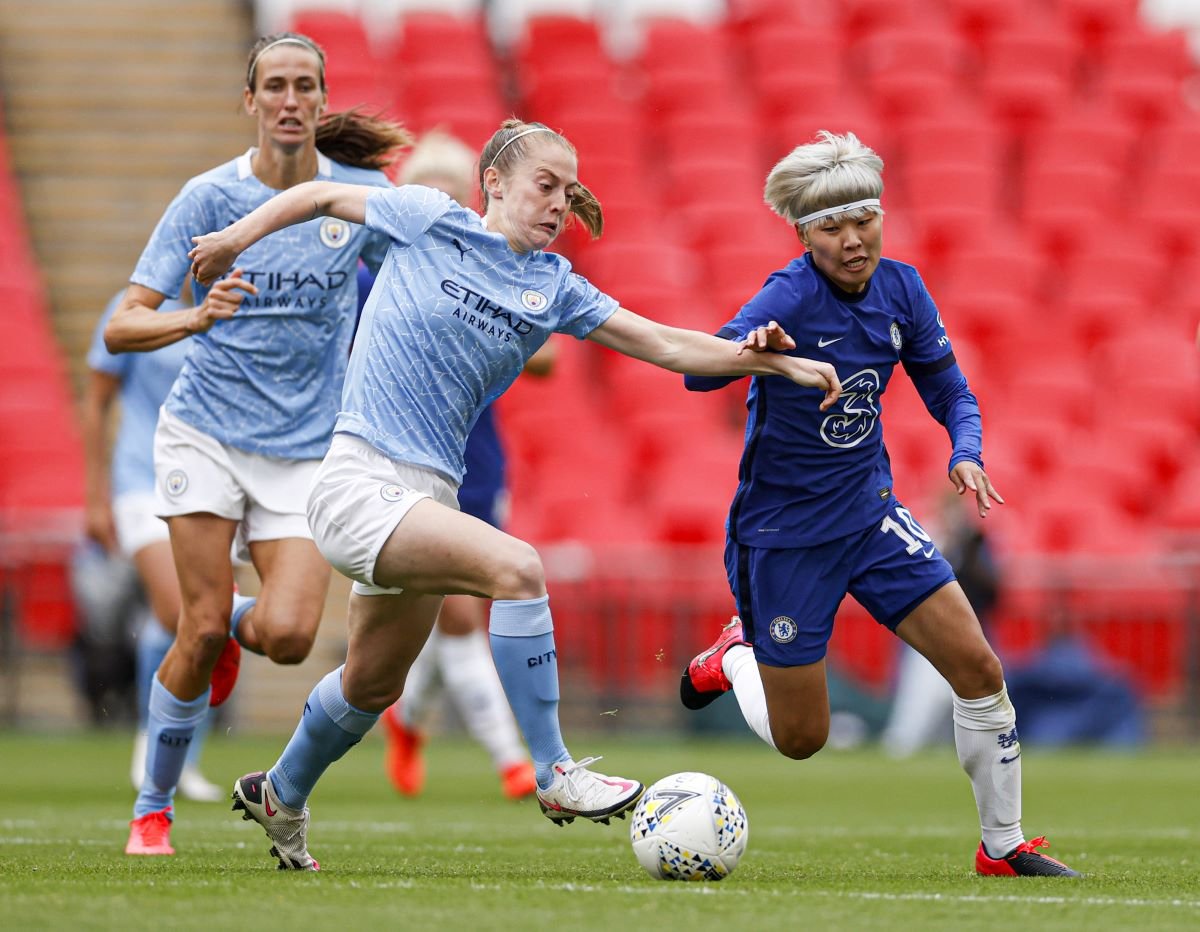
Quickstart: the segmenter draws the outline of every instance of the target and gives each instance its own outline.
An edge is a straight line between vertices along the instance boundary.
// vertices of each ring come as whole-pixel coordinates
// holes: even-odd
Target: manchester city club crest
[[[165,481],[165,487],[167,494],[173,497],[180,495],[188,488],[188,478],[185,472],[176,468],[167,474]]]
[[[521,301],[523,306],[530,311],[539,311],[545,307],[547,302],[546,296],[537,290],[527,289],[521,293]]]
[[[402,498],[405,492],[404,488],[395,484],[387,484],[382,486],[380,492],[381,496],[385,501],[392,502],[397,502]]]
[[[351,236],[351,227],[349,223],[334,217],[325,217],[322,221],[319,228],[319,238],[324,245],[332,249],[339,249],[344,247],[349,243]]]
[[[798,633],[798,629],[794,620],[787,616],[778,616],[770,622],[769,631],[772,640],[781,644],[789,643],[795,639]]]

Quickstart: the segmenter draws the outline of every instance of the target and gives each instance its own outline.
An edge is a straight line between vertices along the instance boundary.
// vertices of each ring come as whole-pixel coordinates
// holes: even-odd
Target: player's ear
[[[254,93],[249,87],[245,87],[243,92],[244,100],[244,105],[246,112],[250,115],[256,115],[257,109],[254,100]]]
[[[807,249],[810,247],[806,236],[802,229],[802,225],[798,222],[793,224],[797,237],[801,244]]]
[[[503,197],[501,188],[499,171],[495,168],[490,166],[484,170],[483,179],[484,186],[489,199],[499,200]]]

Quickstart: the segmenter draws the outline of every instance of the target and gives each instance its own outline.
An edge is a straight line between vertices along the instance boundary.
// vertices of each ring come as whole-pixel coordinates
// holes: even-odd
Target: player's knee
[[[544,569],[539,554],[532,546],[522,541],[514,540],[505,557],[495,580],[494,598],[509,600],[523,600],[539,598],[546,593]]]
[[[287,631],[270,635],[263,638],[263,649],[265,654],[272,662],[282,665],[293,665],[301,663],[310,654],[315,638],[305,632],[295,631]]]
[[[783,729],[779,732],[772,728],[772,737],[780,753],[793,760],[803,760],[812,757],[824,747],[828,737],[828,725],[826,724],[823,728],[815,725]]]
[[[211,669],[223,650],[228,639],[228,631],[216,623],[194,627],[186,631],[181,631],[176,639],[185,656],[200,668]]]
[[[993,695],[1000,692],[1004,684],[1002,663],[992,650],[986,649],[979,652],[965,661],[956,672],[951,685],[956,695],[978,697]]]

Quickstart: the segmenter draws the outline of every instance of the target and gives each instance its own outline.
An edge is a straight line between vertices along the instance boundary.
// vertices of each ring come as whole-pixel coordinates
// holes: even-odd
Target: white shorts
[[[136,491],[121,494],[112,501],[112,509],[120,553],[131,560],[137,552],[150,545],[160,542],[169,542],[168,524],[156,514],[156,494],[152,491]]]
[[[363,595],[398,594],[402,589],[375,586],[373,574],[375,563],[384,544],[412,506],[426,497],[458,511],[457,489],[447,478],[434,470],[411,464],[396,462],[360,438],[347,434],[335,434],[331,447],[314,478],[308,504],[308,518],[315,543],[333,567],[354,581],[353,592]]]
[[[245,452],[225,445],[160,409],[154,444],[156,512],[161,518],[196,513],[209,513],[240,522],[239,537],[244,543],[291,538],[312,539],[305,511],[308,490],[320,461],[277,458]]]

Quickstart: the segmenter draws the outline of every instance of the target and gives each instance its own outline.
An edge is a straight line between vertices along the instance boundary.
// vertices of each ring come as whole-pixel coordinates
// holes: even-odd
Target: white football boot
[[[537,798],[542,812],[557,825],[573,822],[576,816],[607,824],[612,816],[624,819],[626,811],[632,810],[645,789],[642,783],[617,777],[611,777],[588,770],[587,766],[602,758],[589,757],[577,762],[568,759],[554,764],[552,768],[554,778],[549,788],[537,790]]]
[[[243,811],[243,820],[254,820],[262,826],[273,843],[270,854],[279,860],[278,869],[283,870],[300,870],[319,871],[319,863],[309,855],[306,845],[306,834],[309,821],[309,808],[298,811],[281,804],[265,772],[255,772],[239,778],[235,783],[232,796],[234,811]]]

